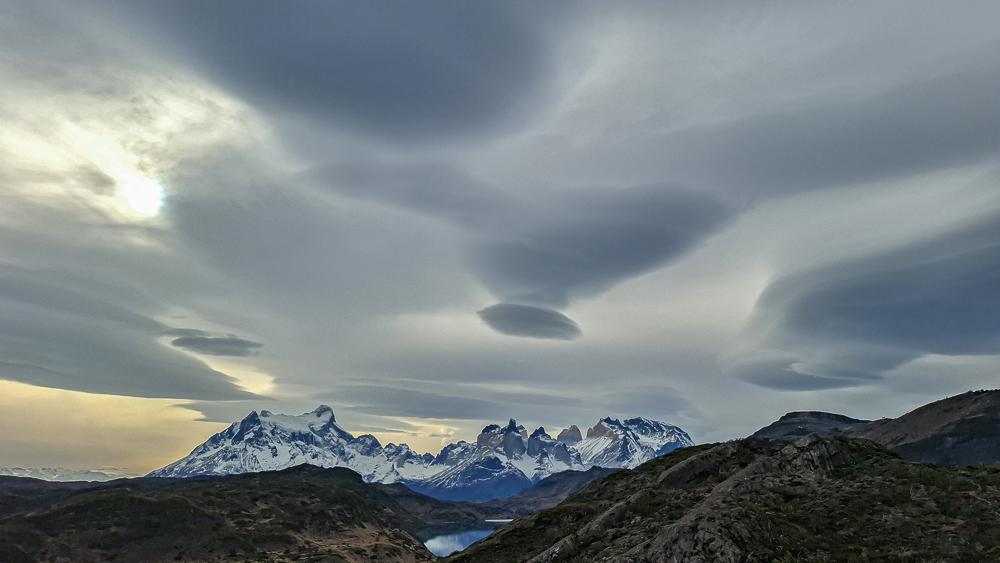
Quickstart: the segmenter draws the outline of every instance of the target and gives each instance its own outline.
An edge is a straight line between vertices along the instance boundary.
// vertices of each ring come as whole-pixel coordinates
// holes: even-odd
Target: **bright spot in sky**
[[[145,215],[153,215],[157,214],[162,204],[163,196],[163,190],[160,184],[155,180],[140,176],[123,167],[116,167],[113,173],[117,180],[120,187],[120,194],[128,203],[131,209]]]

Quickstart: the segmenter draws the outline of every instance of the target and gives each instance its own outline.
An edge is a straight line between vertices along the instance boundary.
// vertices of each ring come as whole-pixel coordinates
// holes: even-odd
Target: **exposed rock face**
[[[606,561],[616,563],[823,561],[1000,561],[1000,468],[935,467],[903,461],[870,440],[812,435],[791,442],[753,439],[680,449],[629,471],[618,471],[588,484],[555,507],[516,520],[450,561],[471,563]]]
[[[789,412],[773,423],[760,429],[749,437],[756,438],[766,438],[770,439],[795,438],[814,433],[824,436],[831,436],[840,434],[850,428],[869,422],[865,420],[856,419],[842,415],[816,411],[801,411],[799,412]]]
[[[587,430],[586,438],[609,437],[616,437],[613,431],[600,420],[595,426]]]
[[[557,436],[557,440],[566,444],[571,445],[575,444],[583,439],[580,429],[575,425],[573,425],[561,431]]]

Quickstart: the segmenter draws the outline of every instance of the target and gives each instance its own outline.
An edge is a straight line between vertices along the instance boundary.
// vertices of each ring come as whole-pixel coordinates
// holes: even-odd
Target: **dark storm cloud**
[[[322,120],[360,132],[400,140],[424,140],[455,135],[478,135],[511,117],[548,68],[544,38],[530,25],[534,19],[551,20],[559,10],[526,4],[429,2],[409,3],[378,1],[361,3],[309,1],[291,6],[260,0],[232,4],[209,4],[193,1],[147,1],[124,5],[99,2],[112,18],[127,15],[126,25],[143,28],[234,93],[268,110]]]
[[[531,306],[514,304],[500,303],[477,312],[480,318],[489,326],[498,332],[509,335],[546,339],[573,340],[582,334],[577,324],[570,318],[554,310]]]
[[[220,356],[249,356],[255,354],[257,349],[263,347],[261,343],[239,338],[234,335],[227,335],[223,336],[207,334],[181,336],[171,341],[171,345],[191,351],[204,354]]]
[[[773,282],[760,297],[750,329],[768,334],[765,342],[785,352],[784,358],[745,363],[735,370],[737,376],[757,384],[778,389],[813,389],[861,385],[879,378],[881,373],[926,354],[951,355],[997,354],[1000,348],[1000,215],[991,214],[968,227],[885,254],[791,275]]]

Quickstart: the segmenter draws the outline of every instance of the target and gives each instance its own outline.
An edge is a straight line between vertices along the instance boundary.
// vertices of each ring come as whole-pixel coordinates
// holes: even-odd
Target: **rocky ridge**
[[[907,462],[868,439],[811,435],[791,442],[752,439],[686,448],[656,459],[630,471],[620,471],[586,485],[558,506],[518,519],[449,561],[471,563],[607,561],[611,563],[829,561],[933,561],[980,562],[1000,560],[1000,467],[936,466]]]
[[[843,435],[871,439],[910,461],[946,464],[987,464],[1000,463],[1000,390],[981,390],[968,392],[932,402],[896,418],[887,418],[874,421],[859,420],[836,414],[821,412],[792,412],[752,434],[751,438],[794,439],[813,432],[824,436]]]

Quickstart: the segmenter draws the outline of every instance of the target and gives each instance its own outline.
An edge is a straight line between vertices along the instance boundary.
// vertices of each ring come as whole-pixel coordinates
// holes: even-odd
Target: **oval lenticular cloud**
[[[573,340],[582,334],[577,324],[570,318],[554,310],[532,306],[504,303],[500,303],[477,312],[480,318],[495,331],[508,335],[548,339]]]

